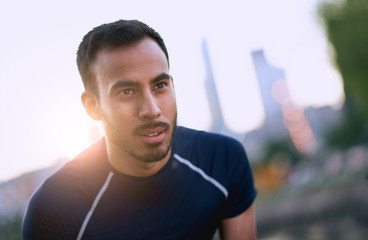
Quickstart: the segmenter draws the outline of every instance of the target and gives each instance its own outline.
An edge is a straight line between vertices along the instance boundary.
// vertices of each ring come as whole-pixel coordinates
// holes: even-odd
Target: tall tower
[[[283,70],[272,67],[266,60],[264,55],[263,50],[252,51],[252,56],[258,81],[265,112],[265,123],[263,129],[263,136],[268,138],[275,139],[285,137],[290,137],[297,150],[302,153],[307,154],[313,153],[316,149],[316,142],[315,137],[305,116],[302,108],[294,104],[290,96],[288,86],[285,79],[285,75]]]
[[[202,51],[204,59],[206,71],[205,87],[208,100],[210,109],[212,123],[211,124],[210,131],[215,132],[221,132],[224,126],[224,123],[223,116],[218,95],[217,90],[215,83],[212,66],[209,55],[208,50],[207,44],[205,40],[203,40],[202,43]]]
[[[261,96],[265,113],[265,121],[264,125],[266,133],[271,137],[280,138],[278,137],[288,134],[283,124],[283,119],[280,102],[277,102],[275,98],[279,95],[289,96],[289,91],[286,84],[278,87],[274,84],[279,81],[280,82],[285,80],[285,74],[283,70],[274,67],[269,64],[266,59],[263,50],[258,50],[251,53],[259,86]]]
[[[209,55],[207,44],[205,40],[203,40],[202,45],[202,51],[204,59],[206,69],[206,73],[205,86],[207,97],[209,103],[212,123],[209,131],[214,132],[221,133],[225,135],[231,136],[241,141],[244,137],[244,134],[238,133],[232,131],[226,126],[221,108],[220,101],[217,90],[214,76],[212,66]]]

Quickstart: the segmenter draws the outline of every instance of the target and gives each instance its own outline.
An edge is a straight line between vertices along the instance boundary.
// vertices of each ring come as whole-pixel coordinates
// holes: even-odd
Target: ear
[[[93,119],[97,121],[101,120],[101,116],[100,112],[99,105],[98,101],[95,95],[95,94],[92,93],[88,91],[86,91],[82,93],[81,100],[88,115]]]
[[[171,75],[170,79],[174,89],[175,89],[174,80],[174,79]]]

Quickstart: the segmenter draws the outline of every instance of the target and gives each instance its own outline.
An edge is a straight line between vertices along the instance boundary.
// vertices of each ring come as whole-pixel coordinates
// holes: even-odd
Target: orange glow
[[[289,98],[284,101],[281,107],[282,107],[282,111],[284,120],[284,125],[288,130],[292,141],[298,151],[304,154],[308,154],[313,153],[316,149],[317,145],[315,137],[306,118],[302,109],[291,102]]]
[[[285,104],[285,103],[289,102],[290,97],[289,92],[287,86],[286,80],[284,79],[278,79],[280,80],[276,80],[272,85],[271,92],[272,96],[275,100],[277,102],[281,104]]]
[[[299,108],[293,104],[290,101],[282,105],[282,110],[284,118],[290,121],[296,121],[303,117],[303,113],[302,109]]]

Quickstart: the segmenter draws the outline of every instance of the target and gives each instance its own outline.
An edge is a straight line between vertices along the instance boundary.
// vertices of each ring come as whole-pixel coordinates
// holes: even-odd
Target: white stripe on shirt
[[[101,188],[93,202],[93,203],[89,211],[86,216],[76,239],[79,240],[81,239],[83,235],[87,225],[97,205],[104,193],[108,187],[111,179],[113,175],[113,172],[109,172],[109,173],[105,182]]]
[[[222,192],[225,196],[226,199],[228,196],[228,192],[226,188],[216,180],[213,178],[207,175],[203,170],[198,167],[194,165],[189,161],[183,158],[176,154],[174,154],[174,157],[180,162],[188,166],[189,168],[198,173],[206,180],[212,184]]]

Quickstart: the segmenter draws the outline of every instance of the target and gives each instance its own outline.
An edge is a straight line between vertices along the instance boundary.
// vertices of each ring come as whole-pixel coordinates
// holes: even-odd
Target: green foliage
[[[368,0],[344,0],[342,1],[325,1],[320,4],[318,11],[325,25],[326,33],[329,41],[334,48],[336,65],[339,69],[343,79],[346,100],[344,105],[345,117],[344,122],[339,125],[334,131],[329,134],[328,142],[339,147],[345,148],[355,144],[358,140],[362,138],[362,134],[366,132],[368,120],[368,40]]]
[[[22,217],[21,215],[17,215],[12,218],[6,219],[4,219],[0,218],[0,239],[3,240],[21,240],[21,233]]]
[[[332,126],[328,132],[327,130],[326,139],[327,144],[331,147],[343,149],[347,149],[353,145],[357,145],[364,144],[366,141],[367,143],[368,131],[366,119],[362,116],[354,116],[362,113],[355,113],[351,111],[344,111],[351,113],[346,115],[344,121],[340,122],[337,126]]]
[[[284,138],[286,139],[272,140],[268,141],[265,145],[264,148],[264,153],[262,157],[262,163],[269,163],[278,156],[283,156],[284,160],[290,162],[292,165],[298,163],[299,161],[302,157],[301,156],[289,138]]]

